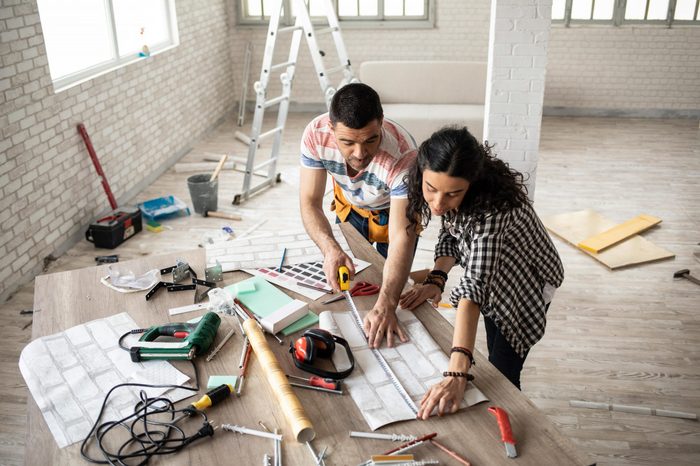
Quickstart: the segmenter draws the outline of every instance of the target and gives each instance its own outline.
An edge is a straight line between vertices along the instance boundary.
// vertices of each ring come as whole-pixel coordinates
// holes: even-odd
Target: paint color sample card
[[[224,272],[257,268],[278,268],[284,252],[284,266],[310,262],[323,261],[323,255],[319,249],[304,230],[288,232],[268,232],[231,241],[219,242],[212,244],[205,244],[207,267],[215,266],[217,261],[220,263]],[[345,238],[337,224],[332,224],[332,231],[342,250],[346,252],[350,257],[354,257]]]
[[[328,294],[323,292],[304,287],[298,285],[297,282],[303,282],[309,285],[325,288],[328,287],[323,269],[323,261],[283,266],[281,273],[275,268],[246,269],[245,272],[258,276],[263,277],[267,280],[279,286],[302,295],[310,299],[316,300]],[[372,265],[368,262],[353,258],[356,274]]]

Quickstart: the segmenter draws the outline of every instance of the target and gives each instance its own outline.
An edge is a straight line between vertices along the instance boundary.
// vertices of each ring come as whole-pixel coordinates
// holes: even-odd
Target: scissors
[[[379,292],[380,288],[379,286],[366,282],[357,282],[349,291],[351,296],[368,296],[376,294]],[[321,304],[328,304],[333,303],[346,298],[345,293],[325,301]]]

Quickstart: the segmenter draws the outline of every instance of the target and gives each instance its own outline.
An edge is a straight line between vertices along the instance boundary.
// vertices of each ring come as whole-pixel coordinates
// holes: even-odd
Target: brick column
[[[552,0],[492,0],[491,11],[485,115],[484,139],[494,146],[494,152],[512,167],[529,177],[527,183],[530,199],[534,198],[535,181],[541,124],[548,42],[551,23]]]

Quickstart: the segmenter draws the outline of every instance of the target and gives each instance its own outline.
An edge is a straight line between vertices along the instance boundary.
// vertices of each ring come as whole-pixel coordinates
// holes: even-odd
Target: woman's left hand
[[[466,389],[467,379],[462,377],[447,377],[430,388],[423,397],[420,404],[421,405],[416,417],[419,419],[427,420],[435,407],[437,406],[439,416],[454,413],[458,410]]]

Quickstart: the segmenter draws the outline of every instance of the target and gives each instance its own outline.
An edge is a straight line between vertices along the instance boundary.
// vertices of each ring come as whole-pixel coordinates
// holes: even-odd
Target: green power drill
[[[138,362],[145,360],[182,359],[191,360],[208,350],[214,340],[221,321],[220,317],[213,312],[207,312],[198,323],[171,323],[158,326],[153,326],[147,329],[136,329],[124,335],[136,333],[145,333],[131,348],[121,347],[130,351],[131,361]],[[156,341],[160,337],[170,337],[169,341]]]

